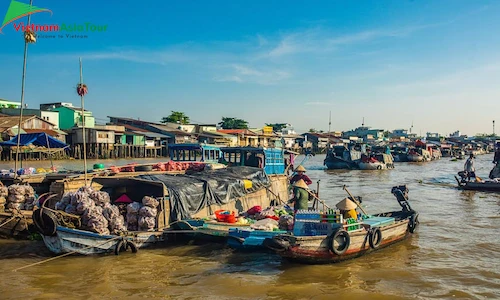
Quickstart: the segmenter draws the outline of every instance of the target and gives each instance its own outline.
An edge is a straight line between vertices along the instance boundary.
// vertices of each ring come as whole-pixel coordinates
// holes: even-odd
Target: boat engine
[[[395,186],[391,189],[391,193],[394,194],[398,202],[403,209],[403,211],[407,211],[408,212],[413,211],[409,204],[408,199],[408,193],[409,191],[406,185],[403,185],[399,186]]]

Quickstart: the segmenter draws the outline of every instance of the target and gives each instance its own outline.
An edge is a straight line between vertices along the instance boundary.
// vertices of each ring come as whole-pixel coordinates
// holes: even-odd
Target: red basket
[[[221,222],[232,223],[236,223],[236,217],[234,212],[232,210],[230,214],[223,214],[221,213],[228,211],[226,210],[218,210],[214,212],[214,213],[216,217],[217,221]]]

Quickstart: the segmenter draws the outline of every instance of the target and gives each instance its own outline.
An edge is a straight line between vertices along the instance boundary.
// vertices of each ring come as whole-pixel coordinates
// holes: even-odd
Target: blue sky
[[[467,134],[492,131],[492,121],[498,116],[500,93],[500,2],[459,0],[425,1],[421,0],[363,1],[106,1],[89,0],[85,2],[42,0],[33,0],[35,6],[51,9],[53,13],[40,13],[32,15],[32,24],[82,24],[86,22],[107,26],[106,32],[86,32],[87,38],[39,38],[36,44],[29,46],[25,101],[32,108],[43,102],[72,102],[78,106],[80,100],[73,89],[79,80],[78,57],[83,58],[84,80],[90,88],[85,103],[99,121],[105,122],[110,115],[158,121],[172,110],[183,111],[195,122],[218,123],[223,116],[246,119],[252,128],[275,122],[292,123],[298,132],[311,128],[328,130],[328,115],[332,112],[332,130],[346,130],[359,126],[364,116],[366,125],[383,129],[409,128],[412,122],[416,133],[430,131],[448,134],[458,129]],[[16,32],[11,24],[4,28],[0,40],[0,99],[20,100],[23,50],[24,45],[21,33]],[[10,1],[0,0],[0,14],[3,18]]]

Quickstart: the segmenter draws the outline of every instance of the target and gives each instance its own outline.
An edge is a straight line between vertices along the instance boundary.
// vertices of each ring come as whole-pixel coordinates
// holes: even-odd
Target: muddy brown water
[[[500,194],[456,190],[453,175],[462,170],[464,161],[452,162],[449,158],[421,164],[397,163],[395,170],[369,171],[326,171],[322,165],[324,155],[318,155],[305,163],[314,186],[320,179],[320,197],[332,206],[347,195],[340,187],[345,183],[354,195],[362,196],[364,205],[369,213],[399,209],[396,199],[390,192],[392,185],[408,184],[411,206],[420,213],[420,226],[417,234],[408,240],[357,259],[333,265],[303,265],[287,262],[272,254],[260,253],[235,253],[221,244],[164,246],[131,254],[84,257],[80,256],[66,257],[15,272],[13,269],[43,260],[52,256],[45,248],[42,242],[0,240],[0,270],[3,275],[0,283],[1,299],[138,299],[145,298],[168,299],[500,299]],[[477,157],[477,174],[486,179],[492,165],[492,154]],[[78,169],[81,161],[55,162],[61,168]],[[109,165],[128,162],[99,161]],[[47,166],[49,162],[36,162],[37,166]]]

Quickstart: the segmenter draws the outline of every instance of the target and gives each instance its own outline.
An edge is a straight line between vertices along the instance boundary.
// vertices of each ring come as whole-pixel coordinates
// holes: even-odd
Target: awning
[[[62,142],[50,136],[45,133],[34,133],[30,134],[21,134],[20,141],[20,146],[24,146],[31,145],[49,148],[65,148],[69,146]],[[0,143],[0,145],[12,147],[13,146],[17,146],[18,135],[10,140],[5,142]]]

